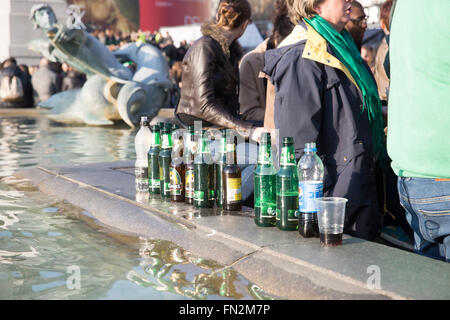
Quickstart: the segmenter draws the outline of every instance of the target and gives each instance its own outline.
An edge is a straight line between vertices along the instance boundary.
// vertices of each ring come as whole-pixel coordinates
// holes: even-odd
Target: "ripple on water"
[[[134,159],[134,136],[136,131],[115,127],[100,128],[96,127],[71,127],[56,125],[44,118],[20,118],[6,117],[0,119],[0,285],[0,299],[215,299],[222,298],[245,299],[267,299],[271,297],[255,289],[251,283],[231,268],[197,257],[168,241],[140,239],[112,233],[99,227],[92,222],[92,215],[27,187],[27,182],[10,176],[19,169],[37,165],[47,166],[70,165]],[[78,275],[80,282],[79,290],[70,290],[67,282]],[[73,219],[74,215],[84,219]]]

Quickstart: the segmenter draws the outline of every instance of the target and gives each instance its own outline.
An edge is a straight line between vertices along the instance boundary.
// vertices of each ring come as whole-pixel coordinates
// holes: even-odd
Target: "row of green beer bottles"
[[[159,123],[159,124],[151,126],[151,142],[148,154],[148,165],[149,171],[148,175],[149,185],[149,192],[155,194],[160,194],[164,198],[170,198],[170,166],[171,162],[173,145],[172,136],[172,125],[169,123]]]
[[[261,138],[257,165],[254,172],[254,201],[255,221],[256,225],[263,227],[271,227],[276,225],[280,230],[296,230],[298,227],[298,219],[297,217],[299,205],[298,200],[298,176],[295,158],[294,142],[292,137],[287,137],[283,138],[282,150],[280,161],[280,167],[278,173],[273,165],[270,133],[263,133]]]
[[[152,140],[148,154],[149,176],[149,192],[153,194],[160,194],[164,198],[169,198],[175,202],[185,202],[193,205],[197,208],[213,208],[215,201],[218,206],[230,211],[240,210],[242,201],[241,186],[241,173],[236,161],[236,147],[234,141],[227,144],[226,131],[222,130],[219,161],[214,164],[210,153],[209,142],[205,136],[205,131],[198,135],[198,142],[192,125],[188,127],[189,136],[184,145],[181,136],[173,142],[172,134],[178,127],[173,128],[169,123],[151,126]],[[162,143],[160,138],[162,134]]]
[[[218,162],[214,163],[211,155],[209,142],[205,135],[206,131],[202,131],[198,138],[198,149],[195,153],[193,161],[194,190],[193,199],[193,203],[196,208],[213,208],[215,202],[218,208],[222,208],[227,211],[239,211],[242,207],[241,174],[240,169],[237,164],[236,149],[236,145],[235,141],[228,141],[226,137],[226,130],[223,129],[220,143],[219,156]],[[193,128],[189,128],[193,135]]]

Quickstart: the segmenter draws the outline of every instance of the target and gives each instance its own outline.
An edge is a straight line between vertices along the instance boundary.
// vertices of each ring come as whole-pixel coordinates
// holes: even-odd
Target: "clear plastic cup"
[[[342,239],[345,214],[345,209],[347,200],[346,198],[332,197],[324,197],[322,198],[316,199],[317,203],[317,213],[319,229],[320,241],[322,246],[337,246],[342,244]]]

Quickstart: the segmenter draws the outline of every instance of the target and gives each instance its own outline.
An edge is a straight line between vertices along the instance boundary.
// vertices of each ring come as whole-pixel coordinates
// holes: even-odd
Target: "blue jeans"
[[[401,205],[405,208],[407,220],[414,232],[415,250],[422,255],[443,260],[450,262],[450,180],[441,180],[420,178],[398,177],[398,187]]]

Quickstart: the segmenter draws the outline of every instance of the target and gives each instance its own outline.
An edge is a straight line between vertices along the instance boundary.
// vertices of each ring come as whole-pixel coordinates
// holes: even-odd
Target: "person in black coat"
[[[265,67],[263,71],[275,87],[274,124],[279,130],[279,138],[289,136],[294,138],[296,156],[297,160],[302,156],[305,143],[312,142],[317,143],[317,155],[322,158],[325,170],[323,188],[323,197],[343,197],[348,199],[343,233],[373,241],[380,235],[382,223],[382,215],[378,204],[375,175],[375,152],[372,137],[372,125],[368,115],[368,107],[364,106],[363,97],[358,83],[352,76],[348,68],[338,59],[329,42],[310,25],[305,23],[305,18],[312,19],[317,13],[316,8],[326,6],[323,10],[323,20],[329,18],[326,14],[330,12],[336,14],[330,18],[340,18],[333,27],[340,33],[349,17],[350,8],[347,1],[340,0],[343,9],[332,5],[330,0],[321,1],[293,0],[296,11],[290,7],[293,20],[297,24],[293,31],[277,49],[267,51],[265,57]],[[308,12],[303,11],[307,2],[313,3]],[[361,60],[368,73],[368,66]],[[379,114],[381,119],[381,104]]]
[[[1,66],[0,71],[0,86],[2,86],[2,82],[6,86],[6,82],[10,81],[14,77],[20,81],[22,93],[21,97],[13,100],[1,99],[0,102],[0,108],[32,108],[34,105],[33,94],[33,90],[30,77],[21,70],[18,65],[15,58],[9,58],[4,61]],[[0,91],[2,88],[0,87]]]
[[[240,109],[238,96],[239,90],[239,74],[238,63],[242,55],[242,49],[237,41],[244,32],[251,18],[251,7],[247,0],[227,0],[220,3],[217,15],[217,23],[206,21],[201,27],[202,37],[196,40],[189,49],[184,58],[182,65],[182,80],[181,97],[176,110],[176,115],[179,121],[185,126],[193,124],[197,120],[202,120],[204,126],[210,127],[214,126],[236,130],[242,137],[250,137],[255,141],[262,131],[262,128],[257,128],[251,123],[240,119],[239,114]]]
[[[72,67],[66,64],[63,64],[63,68],[65,75],[62,81],[62,84],[61,91],[65,91],[70,90],[77,88],[81,88],[84,84],[86,81],[86,75],[73,69]]]

